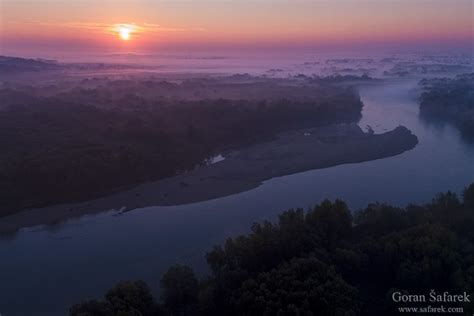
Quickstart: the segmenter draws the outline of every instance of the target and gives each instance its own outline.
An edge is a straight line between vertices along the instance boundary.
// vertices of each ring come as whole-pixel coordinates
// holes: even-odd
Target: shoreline
[[[0,233],[9,233],[28,227],[57,223],[86,215],[109,211],[124,212],[143,207],[180,205],[201,202],[231,195],[254,189],[267,180],[274,178],[311,170],[327,168],[343,164],[362,162],[395,156],[415,147],[419,140],[406,127],[400,127],[382,134],[364,133],[360,127],[355,124],[335,124],[286,132],[281,134],[274,140],[235,150],[226,155],[225,160],[172,177],[138,185],[132,188],[95,199],[76,203],[62,204],[22,211],[0,218]]]

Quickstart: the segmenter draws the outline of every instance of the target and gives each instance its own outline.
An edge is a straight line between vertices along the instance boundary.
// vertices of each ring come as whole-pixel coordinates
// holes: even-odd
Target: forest
[[[180,84],[158,81],[142,80],[128,81],[116,80],[82,81],[76,84],[66,82],[41,87],[4,85],[0,92],[2,107],[0,111],[0,198],[0,217],[23,209],[93,198],[140,183],[168,177],[193,169],[212,155],[237,146],[243,146],[273,138],[278,133],[286,130],[339,122],[356,122],[360,118],[362,106],[358,93],[350,87],[335,87],[317,84],[309,87],[300,87],[281,81],[266,81],[261,79],[257,82],[248,83],[249,77],[215,80],[186,81]]]
[[[421,96],[420,105],[420,114],[423,118],[440,121],[453,123],[459,128],[463,136],[470,140],[474,140],[474,73],[455,76],[457,77],[453,79],[444,78],[442,79],[423,79],[420,84],[424,87],[424,91]]]
[[[427,303],[413,302],[396,302],[393,295],[414,295],[449,292],[453,295],[463,295],[469,299],[459,302],[429,303],[433,307],[456,308],[469,315],[474,310],[470,298],[474,293],[474,183],[464,189],[461,199],[453,192],[440,193],[430,203],[402,208],[382,203],[374,203],[352,213],[343,200],[324,201],[310,209],[291,209],[281,213],[275,223],[267,221],[253,225],[249,234],[227,239],[222,245],[216,246],[206,254],[210,274],[199,279],[190,266],[174,265],[162,276],[159,300],[155,299],[146,283],[142,281],[122,281],[106,293],[104,299],[85,301],[70,308],[70,316],[108,316],[129,315],[144,316],[167,315],[392,315],[399,315],[399,307],[427,307]]]

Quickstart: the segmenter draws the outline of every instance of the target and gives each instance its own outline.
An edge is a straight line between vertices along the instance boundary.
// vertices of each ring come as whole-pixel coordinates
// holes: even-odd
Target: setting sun
[[[108,316],[301,315],[344,316],[474,315],[474,0],[0,0],[0,316]]]
[[[131,28],[123,26],[119,28],[119,35],[122,40],[126,40],[125,41],[130,39],[130,35],[132,31]]]

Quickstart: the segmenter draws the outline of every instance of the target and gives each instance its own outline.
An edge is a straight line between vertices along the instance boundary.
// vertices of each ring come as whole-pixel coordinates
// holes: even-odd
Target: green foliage
[[[256,278],[250,279],[245,281],[233,299],[238,315],[348,315],[356,315],[358,311],[357,290],[345,282],[339,274],[335,272],[334,267],[329,266],[312,256],[308,258],[298,258],[282,264],[276,269],[258,274]]]
[[[147,285],[142,281],[137,281],[135,282],[121,282],[106,293],[105,298],[113,307],[116,314],[121,314],[147,316],[154,314],[154,300]]]
[[[199,282],[190,268],[185,266],[173,266],[162,278],[162,304],[155,304],[155,314],[174,315],[343,315],[385,315],[396,314],[398,305],[391,300],[391,295],[395,290],[408,294],[428,294],[431,289],[441,292],[461,293],[465,291],[474,295],[474,210],[472,202],[474,189],[474,183],[464,190],[462,202],[452,191],[438,195],[427,205],[411,205],[403,209],[384,204],[372,204],[352,215],[344,202],[338,200],[331,202],[326,200],[306,212],[301,209],[291,209],[281,214],[276,223],[266,222],[253,225],[250,234],[228,239],[222,246],[217,246],[206,255],[212,273],[207,278]],[[129,315],[144,315],[145,305],[151,308],[150,297],[129,284],[108,293],[104,302],[91,301],[74,306],[71,310],[71,316],[110,316],[125,312]],[[466,313],[473,310],[472,303],[462,305]],[[143,314],[133,314],[136,310]]]
[[[122,281],[106,293],[104,301],[98,301],[94,300],[86,302],[73,306],[70,311],[70,316],[150,316],[157,315],[158,310],[150,291],[147,285],[142,281],[131,282],[127,281]]]
[[[164,305],[172,315],[191,315],[196,313],[198,300],[199,286],[198,280],[196,278],[192,269],[187,266],[175,265],[168,270],[164,275],[161,281],[162,293],[162,298]]]
[[[452,289],[459,289],[454,277],[460,268],[460,254],[458,250],[458,242],[455,235],[446,228],[438,224],[427,224],[416,226],[400,232],[390,234],[382,238],[375,246],[374,256],[372,256],[374,265],[380,265],[384,267],[387,272],[387,276],[390,278],[387,283],[406,290],[413,290],[414,292],[425,291],[432,288],[442,290],[447,288]]]
[[[333,203],[327,200],[326,200],[312,210],[314,211],[307,213],[306,220],[309,226],[314,228],[315,231],[318,236],[318,245],[323,246],[328,250],[332,250],[351,235],[352,229],[352,217],[346,204],[342,200],[337,200]]]

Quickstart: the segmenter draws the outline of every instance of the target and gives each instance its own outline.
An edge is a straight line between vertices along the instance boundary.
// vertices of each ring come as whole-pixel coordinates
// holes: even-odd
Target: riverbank
[[[282,133],[273,141],[262,143],[227,153],[225,160],[173,177],[140,185],[132,189],[97,199],[80,203],[64,204],[24,211],[0,218],[0,232],[12,232],[24,227],[56,223],[72,218],[109,210],[123,212],[146,206],[180,205],[213,199],[230,195],[256,188],[265,180],[314,169],[325,168],[342,164],[362,162],[397,155],[415,147],[418,140],[407,128],[400,127],[382,134],[365,133],[355,124],[337,124]]]
[[[83,79],[66,84],[60,79],[54,87],[39,85],[32,89],[12,84],[14,88],[0,88],[0,98],[5,101],[0,106],[0,199],[0,217],[11,215],[22,210],[95,199],[144,183],[168,178],[201,164],[214,154],[274,139],[278,133],[319,125],[358,122],[363,106],[356,88],[350,85],[326,83],[326,78],[303,78],[274,79],[244,75],[233,75],[216,78],[199,78],[184,80],[179,83],[146,77],[122,80],[106,78]]]

